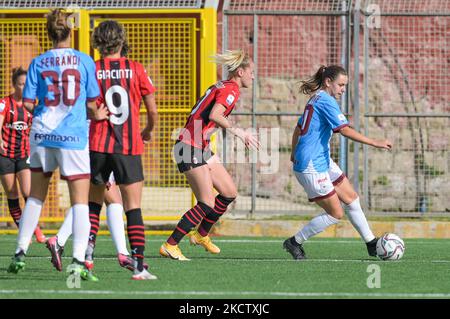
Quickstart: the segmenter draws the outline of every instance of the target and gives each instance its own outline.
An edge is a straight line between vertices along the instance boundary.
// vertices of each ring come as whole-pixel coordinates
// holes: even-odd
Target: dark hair
[[[338,65],[331,65],[327,67],[322,65],[314,75],[303,81],[301,81],[302,85],[300,87],[300,91],[304,94],[309,95],[314,92],[318,90],[322,87],[324,83],[326,78],[328,78],[333,82],[340,74],[344,75],[348,75],[347,74],[346,70],[342,67]]]
[[[25,75],[27,74],[27,70],[23,69],[20,65],[20,67],[13,68],[12,73],[12,81],[13,85],[16,85],[17,81],[20,76]]]
[[[121,55],[126,56],[129,49],[125,30],[122,25],[117,22],[113,20],[108,20],[100,23],[94,30],[92,37],[92,42],[93,48],[98,49],[101,55],[104,56],[117,53],[122,46]]]
[[[47,29],[48,35],[50,39],[53,43],[57,43],[62,41],[68,38],[70,34],[71,29],[68,24],[68,20],[69,14],[63,9],[54,9],[46,16],[47,20]]]

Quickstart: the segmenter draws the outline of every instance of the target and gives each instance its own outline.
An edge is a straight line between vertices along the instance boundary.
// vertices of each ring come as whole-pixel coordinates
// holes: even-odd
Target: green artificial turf
[[[99,236],[95,254],[95,272],[101,281],[95,283],[82,281],[79,288],[69,288],[66,281],[69,274],[57,271],[51,266],[49,254],[44,245],[35,243],[31,245],[26,258],[26,270],[17,274],[10,274],[6,272],[15,248],[15,236],[3,234],[0,238],[0,299],[13,298],[152,298],[211,298],[215,299],[236,298],[240,299],[337,298],[450,298],[450,241],[437,239],[405,239],[406,251],[401,261],[383,261],[368,256],[365,245],[359,239],[312,239],[304,245],[309,260],[295,262],[288,253],[281,248],[284,238],[214,237],[213,241],[223,250],[219,255],[211,255],[201,247],[190,247],[186,238],[180,245],[183,252],[192,261],[180,262],[160,257],[158,251],[165,237],[147,236],[146,257],[151,272],[159,277],[156,281],[131,281],[131,272],[118,266],[111,238],[107,236]],[[379,270],[380,288],[369,288],[367,283],[377,283],[373,279],[373,269]],[[71,242],[65,246],[64,271],[71,260]]]

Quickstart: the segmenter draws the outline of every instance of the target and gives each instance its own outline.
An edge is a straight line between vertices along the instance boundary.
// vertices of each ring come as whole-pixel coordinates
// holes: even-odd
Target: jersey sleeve
[[[349,123],[346,117],[341,111],[337,102],[330,100],[331,101],[326,100],[319,103],[320,108],[319,108],[322,115],[325,120],[331,127],[334,133],[339,132],[340,129],[349,125]]]
[[[222,104],[228,111],[234,105],[236,101],[236,97],[230,89],[225,86],[226,87],[220,88],[218,89],[216,95],[216,103]]]
[[[36,67],[36,63],[34,59],[28,68],[25,85],[23,93],[23,100],[24,102],[35,103],[38,91],[38,71]]]
[[[3,98],[4,99],[0,99],[0,115],[5,115],[7,111],[8,107],[7,106],[7,100]]]
[[[98,97],[100,94],[100,89],[99,91],[98,83],[96,77],[96,65],[94,61],[88,55],[85,60],[87,74],[86,85],[86,96],[88,101],[95,101]]]
[[[141,94],[141,96],[145,96],[154,93],[156,90],[150,78],[147,74],[145,69],[141,64],[137,63],[137,68],[139,80],[139,86]]]
[[[303,119],[303,115],[301,115],[298,120],[297,125],[301,130]]]

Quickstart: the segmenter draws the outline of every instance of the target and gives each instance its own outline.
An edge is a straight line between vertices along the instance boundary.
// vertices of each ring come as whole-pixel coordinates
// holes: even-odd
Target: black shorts
[[[28,158],[14,159],[0,155],[0,175],[13,174],[17,173],[22,170],[31,168],[29,166],[29,162]]]
[[[177,140],[173,148],[174,157],[178,167],[179,172],[182,173],[197,167],[208,164],[207,162],[214,154],[209,148],[205,149],[201,149]]]
[[[91,151],[90,154],[91,178],[91,182],[96,185],[108,184],[111,173],[113,171],[116,184],[131,184],[145,180],[144,179],[141,155],[129,155],[117,154],[103,153]]]

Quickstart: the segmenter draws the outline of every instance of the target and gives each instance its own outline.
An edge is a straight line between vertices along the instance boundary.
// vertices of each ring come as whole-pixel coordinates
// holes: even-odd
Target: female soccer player
[[[236,50],[217,55],[216,62],[226,66],[229,76],[228,80],[218,82],[210,87],[194,106],[183,130],[174,146],[174,155],[180,172],[184,174],[198,201],[196,205],[185,213],[176,227],[172,234],[160,248],[160,254],[165,257],[169,257],[176,260],[189,260],[182,253],[178,245],[182,238],[198,225],[198,229],[190,232],[190,240],[191,244],[203,246],[209,253],[218,254],[221,249],[213,244],[208,234],[210,230],[237,196],[237,189],[230,175],[220,161],[217,155],[213,154],[209,147],[209,138],[215,128],[219,127],[224,128],[242,140],[247,147],[259,149],[259,142],[251,133],[238,128],[233,128],[228,118],[239,98],[241,88],[247,88],[251,86],[254,77],[253,72],[254,65],[249,56],[240,50]],[[220,193],[215,197],[213,191],[213,187]]]
[[[32,119],[32,115],[22,106],[22,95],[25,84],[27,71],[20,67],[13,69],[12,82],[14,89],[14,93],[0,100],[0,125],[1,129],[0,138],[0,174],[1,182],[7,198],[9,213],[18,227],[22,212],[19,202],[19,193],[16,180],[19,182],[21,192],[25,202],[30,193],[29,148],[29,135]],[[38,225],[34,232],[37,242],[43,243],[47,240]]]
[[[88,203],[90,168],[87,138],[88,134],[86,104],[92,117],[98,120],[107,118],[107,109],[97,108],[95,101],[99,95],[99,88],[95,78],[95,64],[89,56],[71,48],[71,29],[68,24],[69,14],[61,9],[54,9],[47,16],[47,33],[53,44],[53,48],[34,59],[29,67],[23,96],[24,106],[34,116],[30,134],[30,149],[31,189],[20,223],[17,250],[8,271],[16,273],[25,267],[25,257],[31,236],[37,225],[43,204],[47,195],[50,178],[54,170],[59,167],[61,178],[67,180],[73,214],[73,260],[69,270],[85,279],[88,273],[84,263],[90,228]],[[39,101],[35,107],[35,98]]]
[[[348,210],[348,217],[366,243],[369,255],[376,255],[376,239],[371,231],[361,207],[358,195],[342,171],[330,157],[329,143],[332,133],[339,133],[355,141],[379,148],[391,150],[392,144],[389,140],[374,140],[359,133],[350,127],[345,115],[341,112],[337,101],[342,95],[348,82],[347,72],[341,66],[332,65],[327,67],[321,66],[315,74],[301,85],[301,92],[311,96],[306,105],[305,110],[294,131],[292,139],[292,150],[291,159],[294,164],[293,169],[298,180],[305,190],[310,200],[315,202],[326,212],[314,218],[301,230],[294,236],[286,240],[282,246],[296,259],[306,259],[305,253],[302,245],[305,241],[334,224],[338,223],[345,213],[340,203],[342,202]]]
[[[127,229],[130,246],[135,265],[135,270],[132,279],[137,280],[146,280],[158,278],[146,270],[144,263],[145,237],[141,208],[141,199],[144,176],[141,157],[144,148],[143,141],[150,141],[152,132],[157,120],[157,110],[154,93],[155,89],[141,64],[126,57],[123,48],[127,48],[127,41],[124,27],[115,21],[110,20],[100,23],[95,29],[92,36],[93,47],[99,50],[102,58],[96,62],[96,70],[97,78],[101,91],[100,103],[106,105],[110,113],[110,120],[92,121],[90,127],[90,155],[92,172],[89,205],[91,215],[99,215],[104,198],[104,189],[112,171],[119,187],[127,220]],[[140,106],[142,98],[147,111],[147,126],[141,131],[139,126]]]

